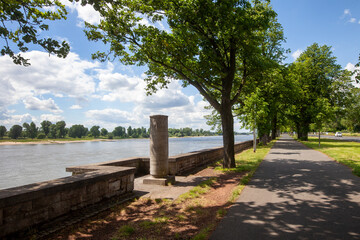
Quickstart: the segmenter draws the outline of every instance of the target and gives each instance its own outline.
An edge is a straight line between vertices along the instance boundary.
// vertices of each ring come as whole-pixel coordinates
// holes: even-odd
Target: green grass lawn
[[[304,144],[309,147],[322,152],[334,159],[338,162],[350,167],[353,171],[354,174],[360,177],[360,143],[354,142],[350,142],[339,140],[325,139],[321,139],[321,144],[319,148],[318,143],[318,138],[311,137],[308,141],[300,141]]]

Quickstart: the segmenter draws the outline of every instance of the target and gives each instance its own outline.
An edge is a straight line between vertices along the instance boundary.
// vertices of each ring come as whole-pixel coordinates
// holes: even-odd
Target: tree
[[[114,137],[115,136],[120,137],[122,138],[125,137],[126,133],[126,131],[124,127],[118,126],[117,128],[116,126],[112,133]]]
[[[99,131],[100,127],[101,126],[93,126],[92,128],[91,126],[90,132],[92,136],[96,138],[100,136],[100,129]]]
[[[15,64],[27,66],[30,65],[29,61],[19,54],[16,54],[14,48],[16,48],[21,52],[27,52],[32,44],[40,46],[50,54],[51,53],[55,54],[59,57],[66,57],[70,49],[69,45],[64,40],[61,44],[57,41],[51,38],[40,38],[39,32],[48,30],[49,26],[43,21],[50,20],[56,20],[65,19],[67,12],[64,5],[61,4],[60,1],[50,0],[28,0],[24,1],[6,0],[2,0],[0,4],[0,37],[3,41],[1,51],[2,56],[6,55],[10,56]],[[52,11],[53,7],[57,10]]]
[[[13,139],[17,139],[21,136],[22,132],[22,127],[19,125],[16,125],[12,126],[9,132],[9,137]]]
[[[82,125],[78,124],[79,125],[74,125],[70,127],[69,132],[69,137],[76,138],[80,138],[86,136],[88,132],[88,129],[86,128]]]
[[[347,108],[346,107],[344,116],[345,114],[343,121],[348,130],[352,132],[360,132],[360,88],[353,88],[351,92],[351,102]]]
[[[49,121],[45,120],[41,122],[41,128],[42,130],[46,136],[49,134],[50,128],[50,126],[53,124]]]
[[[292,108],[293,113],[292,118],[295,124],[299,139],[306,140],[308,139],[308,133],[310,129],[310,124],[316,122],[316,119],[319,113],[319,102],[328,101],[332,107],[336,107],[336,92],[333,87],[335,82],[339,82],[347,74],[341,71],[341,66],[336,63],[336,57],[332,56],[331,47],[325,45],[319,46],[316,42],[306,49],[294,63],[290,66],[289,75],[294,84],[294,88],[293,96],[294,104]],[[341,86],[345,86],[342,83]]]
[[[102,128],[101,131],[101,136],[105,136],[108,135],[108,130],[104,128]]]
[[[49,128],[49,130],[48,137],[53,138],[57,138],[57,128],[55,124],[51,124]]]
[[[3,138],[5,135],[7,131],[6,127],[4,126],[0,126],[0,138]]]
[[[65,121],[58,121],[56,124],[56,136],[59,138],[64,138],[66,134],[66,130],[65,128],[66,124]]]
[[[127,129],[127,135],[128,137],[132,137],[133,133],[133,130],[131,126],[130,125]]]
[[[134,0],[130,1],[110,1],[104,2],[94,1],[94,8],[99,11],[104,20],[98,25],[85,24],[89,29],[86,33],[89,39],[96,41],[100,40],[110,45],[109,53],[97,52],[92,57],[105,61],[113,58],[111,54],[125,64],[147,65],[147,93],[154,93],[159,88],[166,87],[168,83],[174,80],[181,80],[184,86],[193,85],[219,114],[221,119],[224,149],[224,167],[235,167],[234,150],[234,136],[232,107],[238,100],[243,88],[250,80],[249,76],[255,72],[256,67],[260,65],[261,51],[260,46],[265,40],[261,32],[265,32],[275,20],[276,13],[272,10],[267,1],[261,1],[231,0],[227,1],[197,0],[191,1],[169,0],[161,1]],[[155,23],[166,20],[170,31],[156,27]],[[143,18],[150,20],[152,24],[144,24]]]
[[[31,124],[25,123],[23,125],[24,130],[25,128],[26,137],[32,138],[33,139],[37,137],[38,132],[38,128],[37,128],[35,123],[33,122],[29,123]]]

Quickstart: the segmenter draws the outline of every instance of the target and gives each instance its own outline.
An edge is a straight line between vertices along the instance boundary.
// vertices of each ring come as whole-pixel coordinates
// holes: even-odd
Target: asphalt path
[[[275,144],[259,167],[251,181],[244,189],[240,196],[216,229],[210,238],[211,240],[224,239],[228,240],[235,239],[354,239],[360,239],[360,178],[352,174],[349,168],[335,162],[322,153],[311,149],[287,136],[282,136]]]

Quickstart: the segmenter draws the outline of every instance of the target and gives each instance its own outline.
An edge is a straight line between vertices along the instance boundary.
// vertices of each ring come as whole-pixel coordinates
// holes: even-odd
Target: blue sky
[[[5,125],[8,129],[13,125],[33,121],[37,124],[44,120],[49,120],[54,123],[60,120],[65,120],[68,126],[75,124],[83,124],[88,127],[98,125],[112,131],[114,127],[119,126],[148,127],[149,115],[156,114],[164,114],[169,116],[169,126],[178,128],[187,127],[209,129],[204,118],[210,112],[204,108],[207,104],[193,87],[182,88],[178,82],[171,83],[168,89],[161,90],[151,96],[145,96],[144,67],[125,66],[117,62],[109,63],[102,63],[91,60],[91,53],[105,48],[102,44],[88,41],[83,33],[85,21],[96,23],[100,18],[89,6],[85,7],[64,1],[69,11],[68,20],[50,23],[50,31],[42,34],[61,40],[67,40],[71,46],[71,51],[67,59],[60,59],[49,55],[34,47],[25,56],[30,58],[32,66],[26,68],[14,65],[8,57],[0,57],[0,125]],[[308,46],[315,42],[332,46],[333,52],[342,68],[353,70],[360,54],[360,0],[303,0],[299,1],[291,0],[274,0],[270,3],[278,14],[278,20],[282,24],[287,41],[283,46],[291,50],[285,62],[290,63]],[[240,132],[240,123],[235,123],[235,130]]]

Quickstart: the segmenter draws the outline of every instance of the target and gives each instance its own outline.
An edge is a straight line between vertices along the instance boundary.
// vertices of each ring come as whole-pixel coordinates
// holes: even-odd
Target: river
[[[67,167],[133,157],[149,157],[149,139],[125,139],[121,140],[73,143],[55,144],[0,145],[0,189],[4,189],[68,176],[72,173],[68,173],[64,170]],[[172,156],[198,150],[215,147],[222,146],[222,136],[212,136],[210,137],[169,138],[169,155]],[[242,142],[252,139],[252,135],[237,135],[234,142]]]

